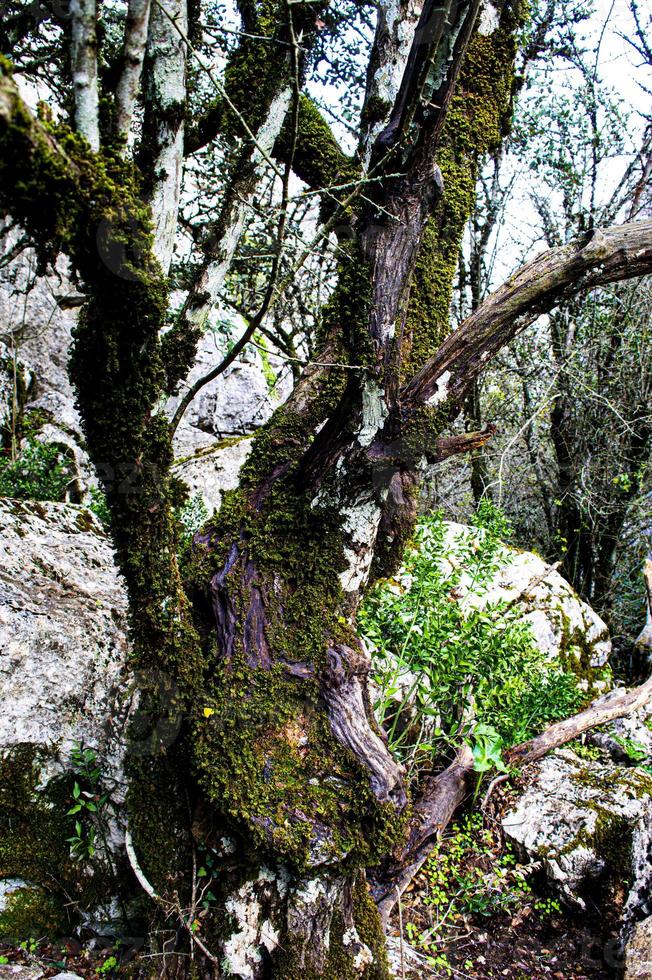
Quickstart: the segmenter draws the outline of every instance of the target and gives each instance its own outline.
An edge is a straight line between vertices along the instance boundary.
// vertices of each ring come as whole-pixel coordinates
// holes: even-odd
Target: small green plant
[[[119,964],[117,959],[114,955],[110,955],[104,960],[102,964],[97,967],[95,971],[99,976],[105,976],[118,971]]]
[[[578,739],[568,743],[567,748],[574,752],[578,757],[590,761],[596,761],[602,758],[602,752],[597,746],[589,745]]]
[[[633,739],[620,736],[613,736],[614,741],[622,747],[626,754],[629,761],[638,766],[646,772],[652,772],[652,764],[650,764],[650,759],[649,752],[643,744]]]
[[[110,798],[110,792],[102,791],[101,782],[101,772],[95,751],[78,743],[73,749],[71,756],[72,767],[76,777],[72,790],[72,806],[67,812],[67,816],[74,816],[75,833],[67,839],[71,845],[71,851],[74,856],[81,859],[90,859],[94,857],[97,849],[97,839],[101,838],[107,852],[106,832],[107,808]]]
[[[409,919],[404,927],[409,940],[427,955],[429,964],[446,975],[456,975],[450,959],[454,957],[455,941],[461,926],[476,918],[487,918],[506,910],[530,903],[531,895],[527,867],[520,865],[509,848],[504,849],[500,840],[483,822],[480,814],[470,813],[454,824],[438,842],[415,883],[420,899],[415,907],[428,924],[426,929]]]
[[[110,514],[105,494],[100,488],[94,487],[89,490],[91,501],[89,505],[89,509],[101,522],[107,528],[110,522]]]
[[[357,620],[371,654],[378,694],[374,709],[389,738],[391,748],[412,771],[443,761],[469,732],[468,712],[474,716],[474,756],[478,774],[501,768],[501,749],[532,737],[550,722],[573,713],[583,700],[575,675],[549,660],[533,640],[531,629],[518,608],[481,602],[492,579],[512,558],[496,534],[507,534],[503,517],[486,501],[476,519],[482,528],[445,541],[446,530],[441,513],[422,517],[402,566],[394,579],[380,583],[367,597]],[[460,603],[459,585],[473,601]]]
[[[503,741],[498,732],[490,726],[485,724],[478,724],[473,731],[472,743],[473,765],[474,770],[478,775],[474,796],[474,800],[477,798],[483,775],[495,769],[500,772],[507,772],[502,755]]]
[[[538,900],[533,903],[533,908],[542,919],[549,919],[561,914],[561,905],[555,898],[547,897]]]
[[[0,458],[0,495],[21,499],[64,501],[72,478],[72,469],[70,461],[63,455],[60,447],[54,444],[40,442],[30,436],[24,442],[16,458],[12,459],[10,454],[4,453]]]

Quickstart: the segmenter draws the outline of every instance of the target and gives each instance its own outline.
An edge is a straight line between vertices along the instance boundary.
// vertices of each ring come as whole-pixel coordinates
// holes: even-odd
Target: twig
[[[511,774],[509,773],[501,773],[491,781],[483,798],[481,804],[481,811],[485,810],[494,791],[498,786],[509,779]]]
[[[402,905],[400,892],[397,886],[396,891],[398,904],[399,924],[399,936],[400,960],[401,980],[405,980],[405,969],[404,950],[403,927]]]

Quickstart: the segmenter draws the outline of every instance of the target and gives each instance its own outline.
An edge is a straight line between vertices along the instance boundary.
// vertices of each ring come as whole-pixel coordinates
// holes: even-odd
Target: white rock
[[[650,777],[641,770],[620,768],[614,765],[582,760],[569,750],[560,750],[531,767],[535,777],[513,809],[503,817],[503,828],[506,838],[520,855],[541,863],[550,884],[569,905],[584,909],[586,900],[604,875],[610,873],[630,881],[630,890],[623,913],[623,925],[625,933],[651,899],[652,865],[649,860],[652,844],[652,799],[650,795]]]
[[[75,742],[83,741],[97,748],[115,777],[119,771],[120,733],[128,705],[125,699],[126,621],[126,595],[116,568],[109,540],[98,521],[85,509],[72,505],[0,499],[0,752],[23,742],[53,750],[53,771],[42,774],[44,780],[56,772],[59,764],[65,765]]]
[[[5,980],[5,978],[12,978],[12,980],[38,980],[44,976],[43,970],[39,967],[27,966],[20,964],[5,964],[0,966],[0,980]]]
[[[648,705],[631,715],[617,719],[608,725],[589,733],[587,737],[591,743],[603,749],[617,762],[623,764],[650,764],[652,760],[652,730],[649,726],[652,722],[652,706]]]
[[[625,947],[624,956],[624,975],[623,980],[649,980],[652,976],[652,916],[648,916],[645,920],[637,923],[630,938]]]
[[[210,513],[219,509],[224,491],[237,488],[240,470],[252,448],[252,439],[244,437],[224,445],[210,444],[204,449],[177,462],[174,467],[174,474],[186,483],[192,493],[201,495]]]
[[[186,410],[175,436],[175,450],[178,456],[186,456],[201,448],[215,444],[215,437],[236,436],[251,433],[269,418],[276,407],[286,399],[292,387],[290,374],[286,367],[271,392],[266,377],[261,353],[254,348],[242,355],[222,374],[200,391]],[[172,414],[186,390],[200,378],[204,376],[222,360],[226,352],[223,336],[207,330],[201,339],[196,359],[187,381],[180,389],[180,396],[170,400],[166,410]],[[275,371],[281,368],[280,362],[271,352],[268,359]]]

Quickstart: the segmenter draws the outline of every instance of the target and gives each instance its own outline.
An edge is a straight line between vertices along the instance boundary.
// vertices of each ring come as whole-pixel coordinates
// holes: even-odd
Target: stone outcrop
[[[115,567],[111,545],[104,529],[90,511],[70,504],[38,503],[0,499],[0,751],[22,744],[47,747],[64,763],[74,743],[84,742],[97,748],[107,758],[115,755],[122,714],[126,709],[125,663],[127,654],[126,623],[126,598],[123,585]]]
[[[637,920],[652,911],[652,777],[641,769],[629,769],[596,760],[582,759],[568,749],[562,749],[543,759],[529,770],[529,784],[514,808],[503,817],[503,831],[521,858],[541,864],[549,884],[567,904],[578,909],[584,909],[588,899],[600,894],[601,886],[611,880],[626,884],[626,896],[622,910],[623,935],[628,935]]]

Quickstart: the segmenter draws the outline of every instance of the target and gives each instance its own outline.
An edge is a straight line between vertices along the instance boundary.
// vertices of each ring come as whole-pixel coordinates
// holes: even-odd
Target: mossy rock
[[[25,884],[5,894],[5,907],[0,914],[0,938],[16,943],[33,938],[41,938],[56,939],[69,933],[71,924],[63,904],[63,899],[59,899],[41,887]]]

